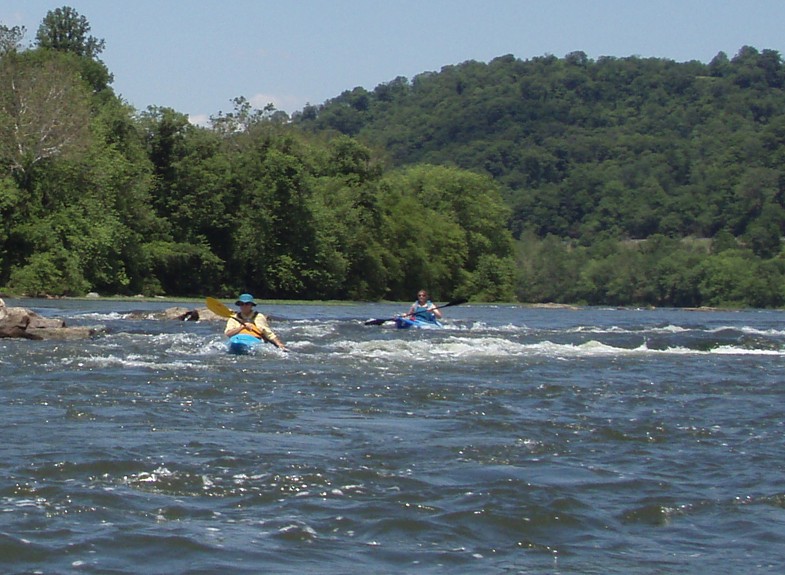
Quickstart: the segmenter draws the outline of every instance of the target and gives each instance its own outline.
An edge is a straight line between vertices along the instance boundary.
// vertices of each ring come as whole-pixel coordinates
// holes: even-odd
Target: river
[[[105,334],[82,341],[0,340],[0,571],[7,574],[400,574],[545,574],[785,573],[785,331],[783,311],[705,311],[594,308],[554,309],[466,304],[445,309],[446,325],[443,330],[397,330],[392,322],[367,327],[364,320],[391,317],[409,304],[289,305],[260,306],[291,351],[287,354],[269,345],[246,357],[226,354],[221,322],[151,320],[153,314],[178,303],[96,300],[5,300],[74,325],[105,325]]]

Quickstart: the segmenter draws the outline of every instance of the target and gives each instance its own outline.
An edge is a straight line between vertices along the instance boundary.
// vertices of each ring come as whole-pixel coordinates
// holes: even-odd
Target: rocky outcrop
[[[225,319],[206,308],[197,308],[173,307],[159,312],[137,311],[130,312],[126,317],[129,319],[149,319],[168,320],[191,321],[211,321]]]
[[[83,326],[75,327],[66,326],[65,321],[61,319],[43,317],[28,309],[19,307],[7,307],[4,301],[0,298],[0,338],[21,338],[34,340],[55,339],[82,339],[92,337],[104,330],[100,327],[87,327]]]
[[[62,340],[85,339],[105,332],[105,327],[101,326],[86,327],[82,326],[71,327],[66,325],[65,320],[54,318],[45,318],[28,309],[20,307],[7,307],[4,301],[0,297],[0,338],[19,338],[37,340],[57,339]],[[160,312],[141,311],[127,313],[126,318],[133,319],[169,320],[184,321],[221,321],[225,319],[206,308],[196,308],[172,307]]]

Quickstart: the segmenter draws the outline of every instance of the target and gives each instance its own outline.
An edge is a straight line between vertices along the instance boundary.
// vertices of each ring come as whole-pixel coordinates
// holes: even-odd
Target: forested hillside
[[[99,58],[105,42],[90,35],[88,20],[69,7],[47,13],[30,48],[22,48],[25,29],[0,27],[0,285],[12,293],[32,295],[136,294],[181,296],[232,295],[248,290],[258,297],[294,299],[410,299],[423,286],[437,299],[469,297],[479,300],[514,300],[514,244],[507,228],[508,210],[493,178],[452,167],[416,165],[403,170],[386,170],[369,149],[350,137],[310,135],[289,125],[287,116],[272,109],[254,110],[243,97],[236,97],[234,110],[216,115],[208,128],[194,126],[177,110],[155,107],[142,111],[133,110],[113,93],[111,73]]]
[[[370,90],[355,88],[320,106],[309,107],[294,116],[295,123],[313,132],[338,131],[384,152],[392,166],[425,163],[453,166],[492,176],[501,186],[512,213],[509,226],[515,237],[524,240],[518,287],[522,299],[682,305],[734,303],[781,305],[781,238],[784,224],[785,72],[780,53],[746,46],[730,59],[721,52],[708,64],[635,57],[589,59],[579,51],[561,59],[549,55],[524,61],[508,55],[485,64],[471,61],[407,79],[399,78]],[[684,238],[712,238],[714,242],[676,241]],[[724,270],[724,278],[713,277],[715,266]],[[645,245],[633,240],[654,239]]]
[[[781,241],[785,219],[785,180],[782,167],[785,138],[785,71],[779,52],[743,47],[732,59],[721,53],[708,64],[633,57],[591,60],[581,53],[522,60],[506,55],[487,63],[468,62],[369,88],[357,88],[289,116],[270,107],[257,111],[240,95],[233,110],[214,115],[208,128],[191,125],[185,115],[169,108],[132,109],[112,92],[112,74],[99,58],[105,42],[90,35],[88,20],[68,7],[47,13],[30,47],[22,48],[26,30],[0,25],[0,286],[11,293],[33,295],[120,294],[226,296],[249,290],[259,297],[309,299],[408,299],[423,286],[437,299],[673,306],[727,305],[768,307],[785,305],[785,264]]]

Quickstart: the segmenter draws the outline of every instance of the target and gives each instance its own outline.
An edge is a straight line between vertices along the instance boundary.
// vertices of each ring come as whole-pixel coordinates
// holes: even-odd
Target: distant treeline
[[[111,90],[112,76],[99,58],[104,43],[91,36],[88,21],[68,7],[48,13],[37,33],[34,47],[21,49],[25,30],[0,26],[0,286],[13,293],[32,295],[81,295],[89,291],[108,294],[233,295],[246,290],[258,297],[304,299],[411,299],[422,286],[436,298],[470,297],[481,300],[514,300],[514,243],[507,227],[509,211],[493,178],[453,167],[422,165],[386,170],[378,155],[354,138],[313,135],[290,125],[286,115],[271,109],[255,110],[240,96],[231,112],[214,117],[209,128],[190,125],[186,116],[171,109],[153,107],[140,113],[123,103]]]
[[[523,61],[507,55],[485,64],[472,61],[408,79],[398,78],[371,91],[357,87],[320,106],[307,107],[293,118],[295,124],[315,133],[339,132],[384,152],[392,167],[421,163],[451,166],[493,176],[512,212],[508,227],[519,242],[516,291],[521,300],[620,304],[781,306],[785,300],[781,240],[785,223],[785,68],[779,52],[745,46],[732,58],[721,52],[708,64],[635,57],[590,59],[580,51],[561,59],[550,55]],[[678,241],[685,238],[712,239],[708,241]]]
[[[88,291],[111,294],[230,295],[249,290],[259,297],[303,299],[409,299],[422,286],[436,299],[676,306],[725,305],[768,307],[785,304],[785,267],[780,240],[785,224],[785,175],[781,169],[785,138],[785,69],[778,52],[745,47],[731,59],[721,53],[709,64],[638,58],[588,58],[582,53],[522,61],[507,55],[487,63],[468,62],[409,79],[399,78],[368,91],[360,87],[289,116],[269,106],[259,111],[239,96],[232,111],[212,117],[209,128],[190,125],[186,116],[166,107],[135,111],[112,92],[112,75],[99,57],[105,43],[91,36],[88,20],[67,7],[47,13],[30,48],[21,48],[25,29],[0,27],[0,286],[20,295],[80,295]]]

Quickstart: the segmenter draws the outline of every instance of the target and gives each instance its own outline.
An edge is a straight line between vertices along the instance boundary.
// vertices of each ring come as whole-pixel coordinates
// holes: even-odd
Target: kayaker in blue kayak
[[[438,319],[442,319],[442,313],[431,301],[426,290],[420,290],[417,295],[417,299],[411,306],[407,315],[410,319],[415,320],[428,321],[436,323]]]
[[[241,309],[238,313],[228,319],[225,328],[224,332],[227,337],[231,337],[239,334],[248,334],[273,344],[284,351],[288,351],[284,344],[272,330],[269,326],[268,321],[265,315],[252,309],[257,305],[252,295],[247,293],[240,295],[238,299],[235,303]]]

